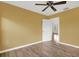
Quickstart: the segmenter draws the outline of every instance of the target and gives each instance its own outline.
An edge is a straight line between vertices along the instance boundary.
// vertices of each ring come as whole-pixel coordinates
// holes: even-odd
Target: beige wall
[[[1,33],[2,37],[1,41],[2,40],[3,49],[6,49],[15,47],[28,44],[39,41],[43,40],[42,39],[42,19],[45,17],[42,15],[38,14],[31,11],[30,11],[23,9],[13,6],[10,6],[12,5],[2,3],[1,5],[2,11],[2,20],[1,18],[2,22],[1,21],[2,25],[1,23],[2,28],[1,26],[2,31],[2,35]]]
[[[50,18],[59,16],[60,18],[60,41],[66,43],[79,46],[79,8],[74,8],[76,9],[73,9],[60,13],[47,17]]]
[[[0,44],[1,42],[1,7],[0,9]],[[1,47],[1,43],[0,46]],[[1,48],[0,49],[1,51]]]
[[[60,20],[61,18],[60,22],[62,22],[60,24],[61,28],[60,26],[61,30],[61,42],[68,43],[70,44],[79,46],[79,8],[76,8],[76,9],[69,11],[65,13],[62,13],[64,14],[59,17],[61,17]]]

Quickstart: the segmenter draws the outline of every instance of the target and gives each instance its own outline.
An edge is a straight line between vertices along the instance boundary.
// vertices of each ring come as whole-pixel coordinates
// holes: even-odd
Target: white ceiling
[[[41,11],[47,6],[36,6],[35,3],[41,3],[42,5],[42,3],[46,4],[46,1],[5,1],[5,3],[11,4],[22,8],[36,12],[47,16],[52,15],[56,13],[60,12],[74,8],[79,7],[79,1],[67,1],[67,4],[60,5],[54,6],[57,10],[55,13],[50,7],[43,12]],[[56,1],[55,0],[55,2],[56,2]]]

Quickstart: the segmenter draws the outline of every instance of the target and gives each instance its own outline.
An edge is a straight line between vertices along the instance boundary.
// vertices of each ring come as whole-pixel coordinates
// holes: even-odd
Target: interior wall
[[[45,16],[35,13],[34,12],[19,8],[20,7],[13,6],[8,4],[2,3],[1,6],[2,12],[1,16],[2,14],[2,20],[1,18],[2,22],[1,21],[2,25],[1,23],[2,28],[1,26],[2,30],[2,35],[1,33],[2,37],[1,41],[2,40],[3,47],[3,51],[5,49],[7,49],[15,47],[24,45],[39,41],[43,40],[42,39],[42,20],[44,17]]]
[[[77,8],[73,8],[75,9],[68,10],[64,12],[53,15],[48,17],[49,19],[52,18],[59,16],[60,18],[60,40],[61,42],[73,45],[79,46],[79,25],[78,27],[79,23],[79,7]]]
[[[60,27],[61,25],[60,29],[61,27],[60,31],[61,29],[61,42],[62,42],[70,44],[79,46],[79,8],[77,8],[75,9],[70,11],[62,14],[60,18],[61,20]]]
[[[2,40],[1,31],[1,7],[0,10],[0,51],[2,47],[2,45],[1,38]]]

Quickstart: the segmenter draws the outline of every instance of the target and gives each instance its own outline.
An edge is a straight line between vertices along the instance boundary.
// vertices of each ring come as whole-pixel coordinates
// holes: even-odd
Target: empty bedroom
[[[79,1],[0,1],[0,57],[79,57]]]

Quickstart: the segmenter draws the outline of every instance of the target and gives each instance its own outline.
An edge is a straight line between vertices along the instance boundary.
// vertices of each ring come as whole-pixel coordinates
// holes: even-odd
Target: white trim
[[[57,42],[60,44],[67,45],[65,46],[70,46],[74,48],[79,48],[79,46],[69,44],[61,42]]]
[[[8,49],[0,51],[0,53],[8,52],[11,51],[15,50],[26,47],[36,44],[43,42],[44,41],[40,41],[36,42],[29,44],[21,46],[20,46],[13,48]]]

